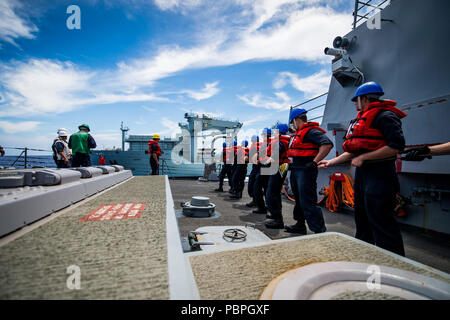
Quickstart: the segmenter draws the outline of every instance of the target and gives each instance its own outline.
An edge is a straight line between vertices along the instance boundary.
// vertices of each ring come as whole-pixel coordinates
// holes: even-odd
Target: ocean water
[[[52,155],[31,155],[27,157],[27,167],[30,168],[34,166],[40,166],[52,168],[57,167],[53,159]],[[23,156],[18,159],[18,156],[10,156],[6,155],[2,157],[0,155],[0,166],[7,167],[11,166],[15,161],[14,168],[24,168],[25,160]]]

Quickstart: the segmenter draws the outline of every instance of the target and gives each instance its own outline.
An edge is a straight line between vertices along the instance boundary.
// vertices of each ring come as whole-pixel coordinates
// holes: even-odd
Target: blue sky
[[[25,147],[49,149],[58,128],[63,127],[74,133],[80,123],[88,123],[100,148],[120,147],[120,121],[130,128],[129,134],[159,134],[167,137],[174,136],[186,110],[244,122],[242,137],[255,133],[262,128],[287,119],[289,106],[327,91],[330,79],[331,59],[323,54],[324,47],[331,45],[334,37],[348,33],[351,29],[353,1],[345,0],[208,0],[115,0],[80,0],[76,1],[52,0],[0,0],[0,145],[11,147]],[[70,30],[66,27],[67,7],[72,4],[79,5],[81,12],[81,30]],[[320,108],[309,116],[321,114]]]

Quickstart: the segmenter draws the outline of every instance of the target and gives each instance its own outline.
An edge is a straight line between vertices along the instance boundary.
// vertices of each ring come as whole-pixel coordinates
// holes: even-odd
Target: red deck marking
[[[105,204],[100,206],[96,209],[91,212],[78,221],[80,222],[95,221],[114,220],[118,220],[132,218],[139,218],[145,208],[146,204],[145,202],[141,202],[137,203],[127,203]]]

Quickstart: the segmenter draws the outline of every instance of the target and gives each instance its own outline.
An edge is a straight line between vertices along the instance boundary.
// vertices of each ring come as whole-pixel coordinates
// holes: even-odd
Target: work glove
[[[422,161],[426,158],[431,159],[432,157],[430,154],[430,150],[427,146],[412,148],[411,148],[402,152],[405,154],[401,159],[407,161]]]
[[[309,162],[305,164],[305,168],[309,170],[312,169],[317,169],[318,167],[317,163],[313,161]]]

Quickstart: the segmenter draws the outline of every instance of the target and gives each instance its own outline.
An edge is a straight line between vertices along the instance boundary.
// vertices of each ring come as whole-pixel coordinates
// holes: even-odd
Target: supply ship
[[[160,174],[167,175],[172,178],[187,177],[199,177],[204,175],[205,164],[212,164],[212,152],[217,153],[213,145],[204,146],[204,137],[220,137],[231,142],[236,136],[243,124],[238,121],[232,121],[216,118],[205,114],[199,115],[192,113],[185,113],[184,117],[188,122],[184,124],[178,123],[182,133],[176,135],[175,139],[166,138],[159,141],[160,146],[163,153],[160,159]],[[151,171],[149,162],[148,143],[153,137],[153,135],[131,135],[127,137],[126,133],[129,129],[121,125],[122,136],[122,150],[93,150],[92,159],[93,163],[98,163],[99,155],[103,154],[109,164],[119,164],[132,171],[134,175],[148,175]],[[129,147],[125,152],[125,143],[129,143]]]
[[[333,213],[322,207],[328,232],[303,236],[264,228],[264,216],[252,213],[245,204],[251,199],[246,195],[240,200],[229,200],[226,193],[214,193],[217,182],[168,178],[178,176],[197,177],[202,175],[205,167],[193,140],[185,141],[192,167],[175,166],[175,172],[163,171],[164,176],[149,176],[147,144],[151,136],[125,136],[126,128],[122,127],[124,140],[131,145],[128,151],[97,151],[93,157],[94,163],[101,152],[111,165],[74,169],[10,169],[0,171],[0,298],[5,299],[272,299],[335,299],[339,300],[374,299],[450,299],[450,214],[450,156],[438,156],[415,163],[396,160],[406,216],[399,217],[405,244],[406,258],[354,238],[354,218],[350,210]],[[347,35],[337,35],[332,48],[325,48],[325,54],[332,55],[332,76],[321,123],[336,146],[327,158],[342,154],[342,140],[350,120],[357,114],[350,100],[359,84],[370,80],[381,83],[385,91],[384,98],[394,99],[408,115],[402,122],[407,146],[431,145],[450,141],[449,112],[450,64],[446,55],[450,48],[446,40],[450,31],[447,15],[450,10],[450,2],[413,0],[365,1],[355,0],[353,29]],[[191,138],[195,126],[208,129],[210,125],[221,132],[215,134],[227,140],[226,129],[240,129],[242,124],[186,114],[188,124],[179,126],[188,131]],[[352,175],[354,171],[348,164],[320,171],[317,192],[329,184],[331,174],[338,172]],[[165,156],[179,145],[183,137],[161,141]],[[293,202],[283,199],[283,214],[286,224],[292,223]],[[313,99],[301,104],[309,111],[315,108]],[[374,274],[378,276],[378,283],[368,282]],[[164,159],[175,163],[175,158]]]

